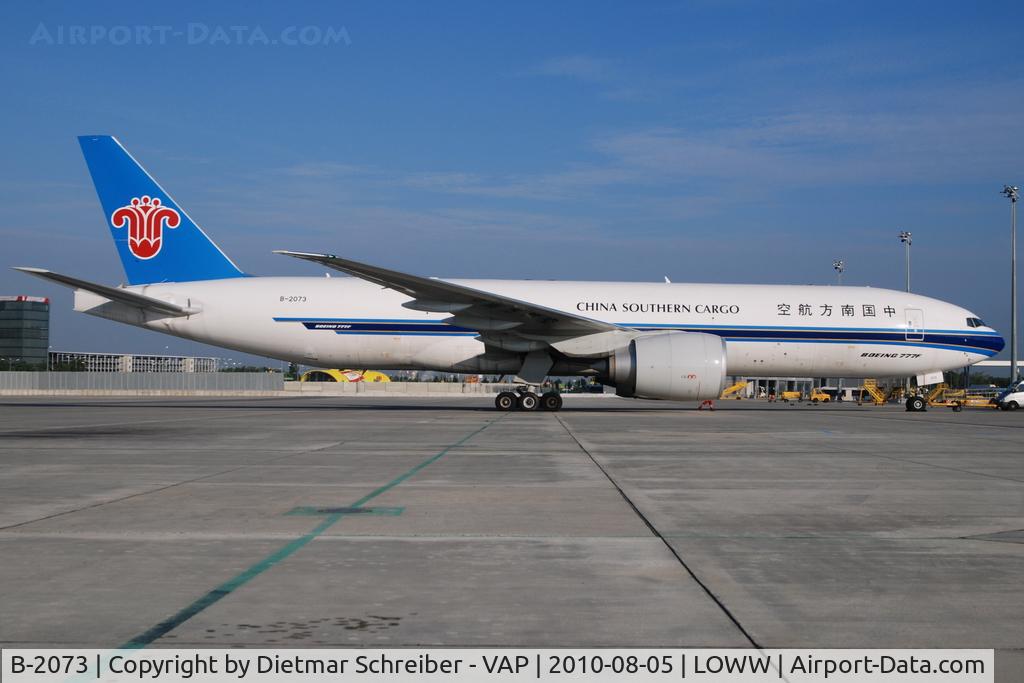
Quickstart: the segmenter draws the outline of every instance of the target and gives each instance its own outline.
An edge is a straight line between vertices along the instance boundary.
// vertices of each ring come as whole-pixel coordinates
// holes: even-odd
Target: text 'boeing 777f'
[[[440,279],[412,275],[324,253],[278,252],[355,276],[350,278],[300,277],[254,277],[244,274],[113,136],[83,136],[79,140],[129,283],[121,287],[107,286],[37,268],[19,269],[73,288],[77,311],[201,342],[293,362],[329,367],[369,367],[515,375],[525,386],[536,386],[548,375],[593,376],[615,388],[620,396],[650,399],[697,400],[717,398],[727,375],[883,377],[918,375],[964,367],[998,353],[1005,345],[1001,336],[968,310],[939,300],[900,291],[861,287]],[[518,396],[499,398],[498,407],[559,409],[561,397],[524,391]]]

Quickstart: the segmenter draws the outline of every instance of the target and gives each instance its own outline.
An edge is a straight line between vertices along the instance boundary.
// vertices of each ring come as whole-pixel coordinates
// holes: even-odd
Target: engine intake
[[[631,341],[628,346],[618,349],[610,359],[607,383],[616,387],[616,394],[625,397],[672,400],[701,400],[718,398],[723,388],[726,376],[726,349],[724,339],[716,335],[673,331],[640,336]]]

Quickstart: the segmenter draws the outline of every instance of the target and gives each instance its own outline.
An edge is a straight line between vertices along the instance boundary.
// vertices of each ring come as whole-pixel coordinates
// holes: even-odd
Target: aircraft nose
[[[1000,335],[998,334],[993,337],[992,342],[992,348],[996,354],[1003,350],[1006,345],[1005,339]]]

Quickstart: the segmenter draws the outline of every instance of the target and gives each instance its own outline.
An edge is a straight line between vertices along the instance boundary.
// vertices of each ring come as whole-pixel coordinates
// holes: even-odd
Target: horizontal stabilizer
[[[23,267],[17,267],[13,269],[73,288],[87,291],[116,302],[145,310],[163,314],[169,316],[184,316],[199,312],[195,309],[182,307],[172,303],[140,294],[121,288],[98,284],[39,268]]]

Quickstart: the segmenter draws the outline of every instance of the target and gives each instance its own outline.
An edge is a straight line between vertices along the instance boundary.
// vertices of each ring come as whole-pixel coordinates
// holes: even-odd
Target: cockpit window
[[[967,325],[972,328],[981,327],[986,327],[985,323],[981,319],[972,317],[966,319]]]

